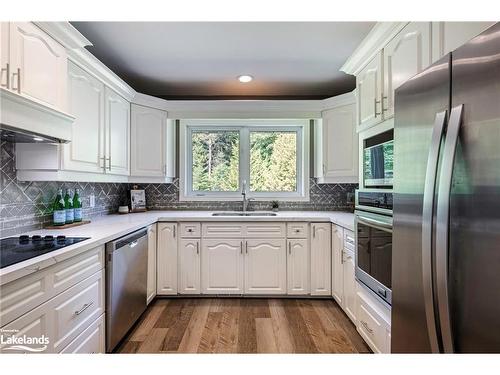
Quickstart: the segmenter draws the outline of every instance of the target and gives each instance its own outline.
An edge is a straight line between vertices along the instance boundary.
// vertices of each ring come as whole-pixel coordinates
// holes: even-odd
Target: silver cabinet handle
[[[243,254],[243,241],[241,241],[240,244],[240,254]]]
[[[167,174],[167,166],[165,163],[163,169],[164,176],[168,175]]]
[[[196,244],[197,254],[199,254],[199,243],[197,240]]]
[[[324,176],[326,171],[326,167],[324,163],[322,166],[322,172],[324,178]]]
[[[380,112],[377,112],[377,104],[380,104],[381,102],[375,98],[374,99],[374,113],[375,119],[378,115],[382,115],[381,114]]]
[[[382,113],[383,113],[389,110],[388,106],[388,96],[383,96],[382,99]],[[384,104],[387,100],[387,107],[384,106]]]
[[[313,226],[313,238],[317,237],[316,236],[316,228],[314,224]]]
[[[174,223],[173,230],[173,236],[175,239],[176,235],[176,226]]]
[[[451,110],[444,147],[441,165],[437,202],[436,224],[436,252],[435,256],[436,262],[436,280],[437,302],[443,345],[444,353],[453,353],[453,338],[450,318],[448,288],[448,269],[449,247],[450,197],[452,185],[453,168],[455,159],[456,150],[463,113],[463,104],[455,107]]]
[[[422,268],[424,303],[424,307],[426,315],[427,328],[431,349],[433,353],[439,353],[439,348],[437,334],[437,329],[435,320],[432,266],[432,232],[434,217],[433,212],[436,180],[438,167],[439,154],[446,121],[447,114],[446,110],[436,114],[432,133],[430,150],[428,155],[423,194],[422,229]]]
[[[111,163],[111,157],[109,157],[108,160],[109,165],[108,169],[111,171],[112,168]]]
[[[291,242],[288,243],[289,250],[289,254],[291,254]]]
[[[99,159],[103,161],[103,166],[102,166],[104,173],[106,170],[106,160],[108,160],[104,157],[102,157]]]
[[[16,91],[20,94],[21,94],[21,71],[19,67],[16,72],[12,74],[12,78],[17,77],[16,82],[17,80],[17,87],[14,87],[14,85],[12,85],[12,89]]]
[[[245,249],[247,255],[248,253],[248,244],[246,240],[245,242]]]
[[[345,252],[343,250],[341,253],[341,264],[344,264],[344,256]]]
[[[87,309],[94,304],[93,300],[92,302],[84,304],[80,310],[74,312],[75,315],[77,316],[81,314]]]
[[[368,326],[367,322],[366,322],[362,320],[360,320],[360,321],[367,331],[371,334],[373,334],[373,329],[372,329]]]
[[[6,63],[6,67],[5,68],[1,68],[0,77],[5,71],[6,75],[6,82],[4,85],[2,82],[1,86],[6,88],[8,89],[10,85],[10,64],[8,63]]]

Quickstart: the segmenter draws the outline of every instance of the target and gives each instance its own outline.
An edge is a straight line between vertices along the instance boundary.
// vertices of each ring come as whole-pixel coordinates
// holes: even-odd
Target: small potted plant
[[[272,202],[271,200],[271,207],[273,212],[278,212],[279,206],[279,202],[277,200],[273,200]]]

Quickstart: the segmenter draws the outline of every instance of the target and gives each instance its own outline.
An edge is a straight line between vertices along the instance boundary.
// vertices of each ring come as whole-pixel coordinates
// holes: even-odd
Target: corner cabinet
[[[105,99],[104,104],[106,137],[105,138],[105,167],[106,173],[120,175],[129,175],[130,169],[129,163],[130,133],[130,103],[110,88],[105,87]]]
[[[177,275],[178,269],[178,252],[177,223],[169,223],[159,222],[157,226],[157,295],[176,295],[178,291]]]
[[[175,157],[175,136],[173,120],[168,120],[166,111],[135,104],[131,104],[131,178],[137,178],[139,183],[144,178],[157,178],[171,181],[174,176],[174,165],[173,161]]]
[[[331,295],[331,223],[311,223],[311,229],[312,233],[310,242],[311,276],[311,295],[316,296]]]
[[[375,55],[375,56],[359,73],[356,78],[356,82],[358,101],[358,130],[364,128],[374,125],[382,121],[382,106],[383,68],[383,52],[381,51]]]
[[[357,183],[359,178],[358,175],[358,135],[356,129],[356,109],[353,96],[353,103],[336,107],[322,112],[322,120],[320,125],[317,130],[320,134],[317,142],[321,142],[321,147],[316,151],[321,153],[316,156],[316,162],[321,165],[318,176],[318,183]]]

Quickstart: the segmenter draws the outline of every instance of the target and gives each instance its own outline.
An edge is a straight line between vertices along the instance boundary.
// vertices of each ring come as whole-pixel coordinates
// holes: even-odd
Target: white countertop
[[[278,212],[276,216],[212,216],[213,211],[148,211],[148,212],[123,215],[109,215],[93,219],[90,224],[59,230],[39,230],[23,234],[33,235],[38,234],[44,235],[46,234],[85,237],[91,238],[73,245],[0,269],[0,285],[4,284],[67,259],[134,231],[154,223],[164,221],[220,221],[224,222],[233,221],[298,221],[321,222],[330,222],[354,231],[354,214],[346,212],[334,211],[286,211]]]

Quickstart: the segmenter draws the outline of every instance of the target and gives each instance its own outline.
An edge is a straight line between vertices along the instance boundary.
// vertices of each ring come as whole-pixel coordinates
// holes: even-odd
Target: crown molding
[[[399,32],[410,22],[378,22],[372,29],[340,69],[342,71],[349,74],[357,75],[362,68]]]
[[[86,46],[92,46],[92,43],[86,38],[75,28],[68,22],[32,22],[36,25],[65,47],[65,48],[70,49],[74,49],[83,48]]]
[[[322,106],[322,110],[326,110],[337,107],[346,105],[355,104],[356,100],[355,90],[352,91],[341,95],[340,95],[324,99],[321,104]]]

